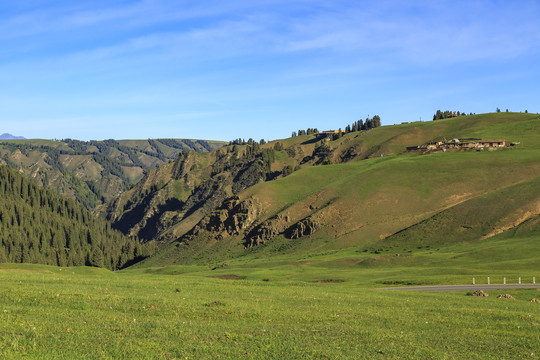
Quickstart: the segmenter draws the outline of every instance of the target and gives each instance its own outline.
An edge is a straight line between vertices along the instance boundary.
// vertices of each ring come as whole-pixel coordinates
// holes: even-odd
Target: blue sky
[[[0,131],[32,138],[118,139],[171,137],[228,140],[236,138],[272,139],[288,137],[293,130],[315,127],[322,129],[337,128],[369,115],[380,114],[383,125],[418,120],[430,120],[437,109],[481,113],[502,110],[540,112],[540,5],[539,1],[352,1],[237,0],[221,1],[110,0],[104,1],[22,0],[0,4]]]

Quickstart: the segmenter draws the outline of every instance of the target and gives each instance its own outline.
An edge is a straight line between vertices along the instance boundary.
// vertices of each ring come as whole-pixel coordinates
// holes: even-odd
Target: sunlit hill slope
[[[213,262],[241,256],[264,257],[287,254],[298,256],[349,248],[368,253],[406,253],[412,249],[467,244],[515,234],[535,233],[540,207],[540,136],[537,129],[540,125],[540,116],[531,114],[496,113],[419,123],[389,126],[347,134],[335,140],[324,141],[312,136],[299,136],[272,142],[254,150],[250,145],[225,148],[201,155],[192,153],[152,172],[129,192],[117,199],[109,214],[121,229],[126,216],[123,209],[139,209],[135,220],[122,230],[142,229],[149,219],[155,223],[145,229],[155,231],[147,240],[160,239],[165,244],[160,252],[141,264],[152,265],[174,263]],[[436,152],[408,151],[406,148],[438,140],[453,139],[501,139],[520,144],[502,149]],[[284,168],[288,166],[296,170],[290,174]],[[273,150],[272,156],[263,153],[265,149]]]

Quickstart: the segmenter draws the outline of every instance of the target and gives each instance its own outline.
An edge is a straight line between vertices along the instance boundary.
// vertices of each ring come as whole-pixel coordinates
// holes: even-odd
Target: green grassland
[[[490,291],[487,298],[467,296],[466,292],[430,293],[377,290],[383,279],[391,281],[416,279],[421,282],[436,281],[437,273],[425,278],[430,266],[401,267],[358,266],[352,271],[332,260],[330,253],[312,261],[266,264],[234,264],[214,271],[202,266],[175,266],[116,272],[93,268],[61,268],[36,265],[0,265],[0,280],[2,284],[0,306],[0,354],[3,358],[76,359],[138,358],[183,359],[187,358],[206,359],[373,359],[457,359],[539,358],[540,350],[540,304],[528,300],[540,297],[539,290],[512,290],[513,300],[495,298],[502,291]],[[332,279],[344,282],[313,282]]]

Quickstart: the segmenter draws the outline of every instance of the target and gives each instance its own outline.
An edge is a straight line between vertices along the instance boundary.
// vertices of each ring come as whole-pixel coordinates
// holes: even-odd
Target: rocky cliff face
[[[280,234],[284,232],[290,220],[289,216],[286,216],[279,214],[267,220],[256,226],[246,235],[244,245],[247,247],[251,247],[259,245],[272,240]]]
[[[252,199],[241,201],[236,195],[225,200],[220,207],[215,210],[209,215],[205,217],[184,237],[189,240],[194,237],[200,235],[204,232],[211,233],[213,237],[220,239],[239,234],[253,224],[259,214],[260,209],[256,202]]]
[[[319,222],[310,216],[298,222],[288,229],[287,233],[287,237],[291,239],[297,239],[301,237],[311,235],[317,231],[321,226]]]
[[[254,146],[247,146],[242,152],[233,146],[203,155],[193,152],[184,152],[174,161],[150,172],[134,187],[120,196],[104,211],[108,219],[114,222],[115,227],[128,234],[136,235],[146,241],[168,242],[177,239],[185,234],[192,236],[201,229],[216,232],[216,236],[225,236],[239,225],[243,231],[245,222],[251,223],[256,216],[248,209],[256,209],[252,204],[238,203],[238,197],[228,198],[266,179],[272,172],[271,165],[274,154],[273,149],[261,149]],[[200,229],[191,228],[201,220]],[[216,225],[221,222],[225,224],[223,229]]]
[[[253,199],[240,200],[238,196],[234,196],[225,200],[220,207],[215,210],[209,215],[203,218],[192,230],[181,239],[184,243],[203,235],[210,235],[213,239],[221,240],[233,236],[240,236],[245,247],[249,248],[263,244],[276,238],[277,236],[282,235],[290,239],[297,239],[304,236],[312,235],[321,227],[320,223],[311,216],[294,223],[288,215],[282,214],[278,214],[257,224],[258,217],[261,213],[261,208],[259,203]]]

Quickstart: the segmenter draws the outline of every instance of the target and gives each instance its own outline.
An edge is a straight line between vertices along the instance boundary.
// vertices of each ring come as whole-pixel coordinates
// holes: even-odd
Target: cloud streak
[[[47,46],[47,41],[41,42],[43,37],[53,35],[67,44],[75,43],[81,32],[95,31],[97,41],[85,38],[86,43],[57,52],[58,56],[88,55],[106,58],[153,50],[181,56],[180,51],[208,57],[241,56],[248,54],[263,56],[286,55],[290,53],[323,52],[354,53],[371,52],[381,57],[399,57],[404,60],[422,63],[433,61],[457,62],[486,59],[496,56],[505,58],[516,56],[539,46],[540,25],[533,21],[532,14],[539,14],[539,7],[533,2],[523,2],[521,8],[496,2],[479,1],[453,6],[448,2],[438,2],[439,6],[434,6],[429,2],[416,2],[413,6],[399,2],[361,3],[357,6],[337,4],[333,6],[310,6],[303,2],[289,4],[289,12],[282,9],[279,1],[262,6],[248,5],[244,2],[233,2],[223,5],[187,7],[185,3],[175,3],[159,1],[141,1],[122,6],[111,7],[102,5],[100,9],[90,9],[87,2],[76,8],[61,6],[48,11],[43,9],[27,14],[18,14],[4,22],[0,29],[0,39],[36,37],[36,51]],[[107,33],[106,40],[101,39]]]

